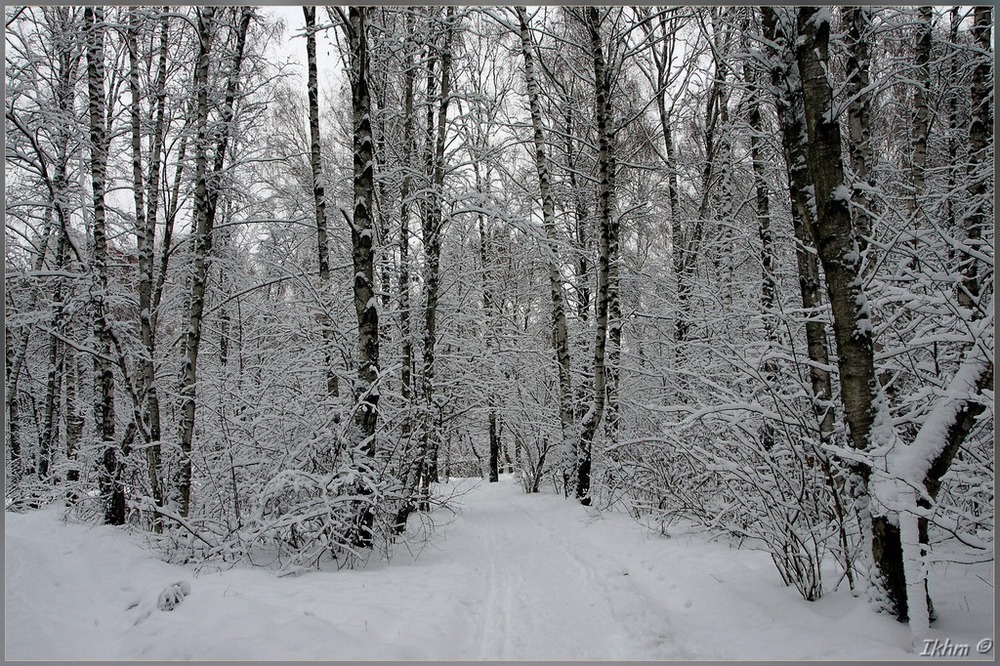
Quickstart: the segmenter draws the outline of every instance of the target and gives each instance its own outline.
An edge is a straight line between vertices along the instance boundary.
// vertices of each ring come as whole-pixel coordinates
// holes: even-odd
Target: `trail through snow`
[[[401,549],[390,564],[372,563],[358,571],[319,571],[283,578],[261,568],[198,572],[160,561],[141,545],[141,535],[62,522],[59,508],[6,516],[6,658],[12,659],[132,660],[145,659],[248,660],[500,660],[907,659],[910,636],[905,626],[873,613],[863,601],[840,589],[811,604],[781,584],[767,554],[707,541],[701,534],[655,535],[621,515],[597,512],[550,494],[524,495],[510,476],[496,484],[460,479],[442,489],[456,493],[457,513],[435,512],[435,533],[418,557]],[[988,565],[947,569],[931,580],[940,617],[929,637],[969,643],[992,637],[992,569]],[[191,588],[170,612],[157,608],[160,594],[183,581]]]

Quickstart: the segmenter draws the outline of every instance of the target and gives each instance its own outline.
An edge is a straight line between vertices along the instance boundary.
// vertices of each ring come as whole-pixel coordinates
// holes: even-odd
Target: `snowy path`
[[[463,521],[471,537],[468,555],[480,563],[476,575],[483,600],[478,608],[479,628],[467,650],[469,657],[484,659],[557,659],[572,660],[597,659],[679,658],[685,656],[668,642],[664,649],[649,650],[644,643],[669,641],[667,615],[629,581],[626,567],[615,566],[616,554],[604,549],[597,551],[583,543],[573,543],[571,535],[575,525],[542,520],[532,515],[531,509],[538,497],[511,496],[507,488],[499,485],[478,488],[478,502],[463,513]],[[655,623],[642,621],[655,618]]]
[[[6,658],[58,660],[410,660],[543,659],[696,660],[908,659],[909,630],[886,616],[875,616],[865,603],[840,589],[811,604],[780,583],[767,554],[709,542],[700,534],[654,535],[622,515],[597,513],[550,494],[524,495],[509,476],[497,484],[458,479],[449,487],[457,513],[435,512],[436,531],[417,558],[400,548],[390,565],[371,562],[364,570],[317,572],[281,578],[262,568],[200,573],[160,561],[141,545],[141,536],[103,527],[63,524],[55,507],[29,514],[6,514]],[[930,637],[973,644],[992,635],[992,568],[985,564],[977,568],[940,568],[932,589],[940,616]],[[192,592],[170,613],[156,610],[157,597],[164,588],[178,581],[189,581]]]

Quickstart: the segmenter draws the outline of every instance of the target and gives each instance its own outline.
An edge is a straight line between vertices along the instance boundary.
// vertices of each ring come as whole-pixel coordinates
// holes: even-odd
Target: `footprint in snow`
[[[167,587],[160,593],[157,604],[158,609],[162,611],[172,611],[191,591],[190,583],[186,581],[179,581]]]

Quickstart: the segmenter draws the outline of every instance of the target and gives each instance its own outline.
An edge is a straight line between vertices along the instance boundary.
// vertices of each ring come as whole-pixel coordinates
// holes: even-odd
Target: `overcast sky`
[[[264,13],[282,20],[285,26],[284,36],[272,44],[271,49],[275,61],[292,61],[298,64],[293,69],[301,79],[304,95],[306,74],[306,46],[303,34],[304,26],[304,18],[301,6],[261,6]],[[333,28],[320,32],[317,36],[317,67],[320,81],[321,105],[329,102],[324,94],[329,88],[329,81],[332,75],[340,77],[341,67],[336,52],[337,47],[331,36]],[[324,7],[318,7],[315,20],[320,26],[329,22]]]

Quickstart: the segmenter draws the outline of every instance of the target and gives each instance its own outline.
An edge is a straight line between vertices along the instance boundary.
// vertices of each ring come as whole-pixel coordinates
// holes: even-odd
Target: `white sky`
[[[306,66],[306,43],[303,35],[304,21],[302,6],[262,6],[262,11],[269,16],[280,19],[284,22],[285,28],[284,37],[274,42],[269,50],[275,61],[291,61],[297,64],[292,69],[301,79],[303,94],[305,94]],[[332,37],[333,28],[317,33],[317,64],[321,102],[321,106],[330,102],[324,93],[329,89],[331,77],[342,77],[342,69],[336,52],[337,47]],[[324,7],[317,7],[316,20],[317,25],[329,24],[328,18]]]

